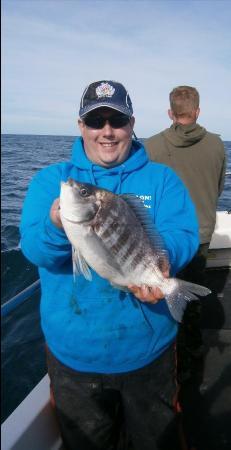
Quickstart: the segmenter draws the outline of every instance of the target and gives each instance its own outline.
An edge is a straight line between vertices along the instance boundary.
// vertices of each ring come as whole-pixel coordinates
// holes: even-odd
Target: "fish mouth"
[[[61,189],[65,187],[72,187],[72,185],[69,181],[69,179],[66,181],[61,181],[61,184],[60,182]]]
[[[72,178],[68,178],[68,180],[66,181],[61,181],[61,186],[74,186],[72,185],[76,184],[78,185],[79,183],[73,179]]]
[[[83,221],[79,221],[71,219],[65,215],[63,214],[61,215],[63,219],[64,219],[68,222],[76,224],[80,224],[85,222]]]
[[[78,218],[78,219],[65,213],[62,213],[62,209],[61,212],[61,221],[63,217],[66,221],[74,224],[85,225],[87,226],[90,225],[95,216],[94,211],[90,211],[82,218]]]

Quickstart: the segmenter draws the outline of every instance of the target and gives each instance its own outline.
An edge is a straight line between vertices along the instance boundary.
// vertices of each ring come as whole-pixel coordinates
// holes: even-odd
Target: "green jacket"
[[[151,160],[166,164],[172,168],[181,178],[188,189],[196,207],[200,226],[200,239],[201,243],[210,242],[215,225],[218,198],[223,189],[226,164],[224,145],[218,135],[209,132],[198,124],[194,123],[189,125],[174,124],[168,129],[145,140],[144,144]]]

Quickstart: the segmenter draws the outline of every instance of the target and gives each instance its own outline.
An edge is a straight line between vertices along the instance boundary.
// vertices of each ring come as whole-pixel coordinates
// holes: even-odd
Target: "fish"
[[[88,280],[92,280],[91,268],[99,275],[109,281],[113,287],[129,292],[128,286],[134,285],[138,286],[145,285],[149,287],[157,287],[162,291],[171,315],[177,322],[181,322],[187,303],[193,300],[198,300],[198,296],[206,296],[212,292],[206,287],[176,278],[164,276],[166,269],[170,267],[168,253],[163,240],[156,228],[151,217],[141,199],[132,194],[119,195],[88,183],[83,183],[70,178],[65,182],[61,182],[60,197],[60,218],[65,232],[72,246],[74,276],[81,274]]]

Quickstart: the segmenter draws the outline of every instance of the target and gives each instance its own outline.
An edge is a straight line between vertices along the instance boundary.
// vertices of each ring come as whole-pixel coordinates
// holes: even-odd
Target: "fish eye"
[[[90,195],[90,193],[87,188],[83,187],[81,188],[80,189],[80,194],[82,197],[86,197]]]

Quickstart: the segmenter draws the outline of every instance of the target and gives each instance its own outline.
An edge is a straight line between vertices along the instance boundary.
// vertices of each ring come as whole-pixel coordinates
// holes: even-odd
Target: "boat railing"
[[[23,303],[37,291],[40,289],[40,280],[37,280],[34,282],[19,293],[17,294],[9,300],[2,305],[1,306],[1,317],[4,317],[14,310],[20,305]]]

